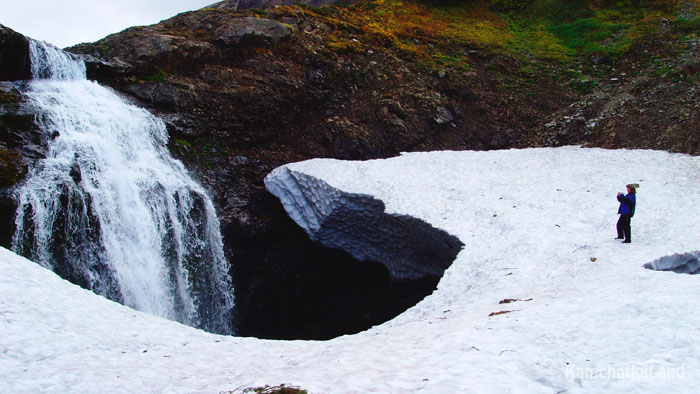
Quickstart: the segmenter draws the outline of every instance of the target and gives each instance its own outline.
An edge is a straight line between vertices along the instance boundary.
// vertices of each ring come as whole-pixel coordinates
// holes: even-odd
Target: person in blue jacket
[[[631,218],[634,216],[636,203],[636,185],[628,184],[626,186],[627,190],[627,194],[617,193],[617,199],[620,203],[618,211],[620,215],[617,225],[617,239],[624,239],[623,243],[631,243]]]

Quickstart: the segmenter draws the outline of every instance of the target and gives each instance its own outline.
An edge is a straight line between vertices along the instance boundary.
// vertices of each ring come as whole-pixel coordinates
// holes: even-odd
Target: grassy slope
[[[363,51],[371,48],[371,42],[352,40],[359,33],[368,34],[384,42],[388,42],[423,66],[437,70],[445,69],[455,75],[470,71],[470,59],[467,48],[477,51],[490,51],[514,57],[520,63],[522,74],[518,77],[527,79],[527,74],[541,71],[540,63],[561,65],[567,72],[575,89],[583,91],[592,88],[589,76],[602,72],[591,63],[612,63],[625,55],[631,48],[658,34],[661,21],[669,21],[679,45],[700,33],[700,17],[687,19],[680,10],[690,11],[698,9],[697,0],[677,4],[672,0],[663,0],[647,6],[632,5],[627,2],[619,2],[608,6],[587,4],[558,0],[536,0],[523,10],[499,12],[490,4],[470,2],[440,5],[398,0],[372,0],[344,8],[328,7],[317,9],[305,8],[301,11],[323,18],[335,28],[327,45],[333,51]]]

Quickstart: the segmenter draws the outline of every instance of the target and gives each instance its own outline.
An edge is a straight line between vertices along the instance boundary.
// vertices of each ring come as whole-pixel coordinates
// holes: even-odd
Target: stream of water
[[[232,334],[233,289],[214,206],[203,187],[194,181],[180,162],[171,157],[166,147],[168,137],[164,123],[148,112],[126,102],[111,90],[86,79],[84,63],[68,53],[44,43],[31,41],[33,79],[24,93],[36,111],[39,123],[49,142],[47,156],[31,168],[26,181],[17,191],[18,208],[13,250],[54,271],[63,277],[108,298],[142,311],[217,333]]]

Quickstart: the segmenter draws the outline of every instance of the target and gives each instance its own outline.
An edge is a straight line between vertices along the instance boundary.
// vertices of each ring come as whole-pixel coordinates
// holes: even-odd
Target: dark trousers
[[[617,223],[617,232],[618,238],[625,238],[625,241],[631,241],[631,219],[630,215],[626,214],[621,214]]]

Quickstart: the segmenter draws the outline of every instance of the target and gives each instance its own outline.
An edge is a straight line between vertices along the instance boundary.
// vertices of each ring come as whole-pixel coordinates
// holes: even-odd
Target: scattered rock
[[[598,66],[604,64],[606,61],[605,56],[599,52],[595,52],[589,56],[589,60],[590,60],[592,64]]]
[[[505,314],[510,313],[515,311],[509,310],[502,310],[504,311],[493,312],[488,315],[490,317]]]
[[[523,299],[511,298],[507,298],[500,301],[499,304],[504,304],[516,302],[521,301],[532,301],[533,299],[534,298]]]
[[[440,125],[452,122],[455,118],[453,112],[449,109],[445,107],[438,107],[436,116],[432,119],[439,125]]]

